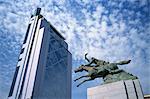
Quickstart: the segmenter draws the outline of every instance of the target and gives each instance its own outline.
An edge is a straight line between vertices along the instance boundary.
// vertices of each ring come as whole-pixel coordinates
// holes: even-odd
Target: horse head
[[[82,72],[83,71],[85,66],[83,65],[80,66],[74,70],[75,73],[80,72]]]

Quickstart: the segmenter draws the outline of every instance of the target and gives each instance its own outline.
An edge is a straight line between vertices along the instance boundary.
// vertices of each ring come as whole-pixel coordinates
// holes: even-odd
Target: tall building
[[[8,99],[71,99],[71,53],[67,50],[68,48],[67,43],[63,40],[65,40],[63,36],[40,14],[40,8],[37,8],[35,14],[31,16],[25,37],[20,54],[17,65],[12,83],[8,97]]]

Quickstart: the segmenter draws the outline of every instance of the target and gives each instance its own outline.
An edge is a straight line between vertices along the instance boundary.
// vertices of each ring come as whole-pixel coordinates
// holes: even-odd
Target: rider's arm
[[[88,53],[85,54],[85,58],[89,63],[90,61],[87,57],[87,55]]]
[[[86,66],[90,66],[93,62],[94,64],[94,60],[91,61],[91,62],[85,65]]]

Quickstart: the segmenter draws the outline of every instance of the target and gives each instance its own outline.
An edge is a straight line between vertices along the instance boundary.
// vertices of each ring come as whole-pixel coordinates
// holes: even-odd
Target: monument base
[[[106,84],[90,88],[87,89],[87,98],[90,99],[144,99],[144,97],[140,83],[138,79],[134,80],[130,80],[120,81],[108,84]]]

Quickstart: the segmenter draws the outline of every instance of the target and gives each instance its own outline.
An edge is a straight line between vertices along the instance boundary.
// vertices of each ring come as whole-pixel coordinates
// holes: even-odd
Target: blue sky
[[[145,94],[150,94],[150,45],[150,1],[148,0],[21,0],[0,0],[0,63],[0,99],[5,99],[8,94],[13,75],[17,61],[22,42],[26,31],[29,20],[31,15],[37,7],[42,7],[42,14],[66,39],[67,44],[68,42],[70,52],[72,53],[73,59],[73,64],[72,68],[74,69],[81,64],[85,63],[84,59],[84,55],[87,51],[89,53],[89,57],[94,57],[112,62],[128,59],[132,60],[130,64],[126,65],[120,67],[133,74],[138,76],[142,85]],[[86,99],[86,88],[98,85],[101,83],[101,79],[97,79],[94,81],[88,82],[78,88],[75,86],[80,82],[72,83],[72,99]],[[72,79],[74,79],[80,75],[84,75],[86,73],[84,72],[76,75],[74,72],[72,75]]]

